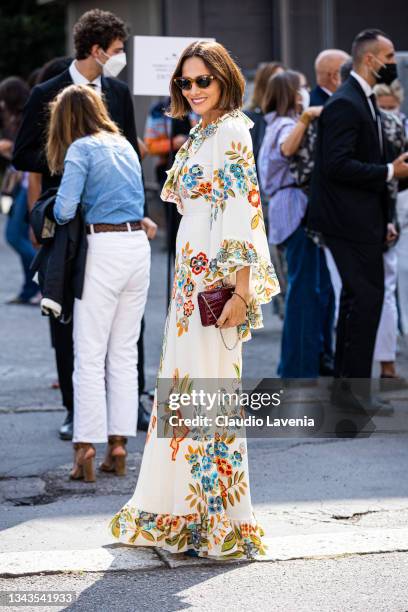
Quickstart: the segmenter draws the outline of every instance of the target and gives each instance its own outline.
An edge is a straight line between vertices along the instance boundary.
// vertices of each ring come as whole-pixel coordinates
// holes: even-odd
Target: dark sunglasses
[[[195,78],[194,79],[185,77],[178,77],[174,79],[174,83],[182,90],[191,90],[193,83],[196,83],[197,86],[202,89],[208,88],[211,84],[211,83],[216,77],[212,75],[203,75]]]

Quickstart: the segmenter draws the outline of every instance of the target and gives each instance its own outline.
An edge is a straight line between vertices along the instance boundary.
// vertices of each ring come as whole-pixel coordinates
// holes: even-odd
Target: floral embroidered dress
[[[182,217],[177,237],[174,283],[166,326],[158,379],[171,379],[173,391],[183,392],[192,388],[195,379],[221,379],[236,382],[240,380],[242,367],[242,342],[250,339],[250,329],[262,327],[261,304],[269,302],[279,290],[279,284],[270,261],[249,129],[253,123],[239,111],[231,111],[203,129],[199,123],[190,133],[190,137],[179,151],[162,192],[162,199],[176,204]],[[192,430],[174,431],[172,438],[158,435],[158,413],[156,393],[139,477],[134,495],[113,518],[110,525],[113,535],[128,544],[161,547],[171,552],[182,552],[193,548],[199,555],[225,558],[254,557],[263,553],[262,532],[253,515],[250,493],[246,439],[228,431],[220,431],[206,437],[195,436]],[[197,301],[197,294],[224,281],[234,284],[236,271],[245,266],[251,266],[250,283],[251,294],[247,321],[239,327],[223,330],[224,341],[232,350],[226,350],[218,328],[202,326]]]

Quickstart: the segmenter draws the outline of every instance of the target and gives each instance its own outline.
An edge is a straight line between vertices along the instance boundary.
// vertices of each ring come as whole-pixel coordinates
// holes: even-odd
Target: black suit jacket
[[[318,85],[310,92],[310,106],[324,106],[328,100],[331,96]]]
[[[30,266],[33,273],[37,271],[40,289],[43,297],[50,299],[61,305],[62,311],[61,317],[66,321],[71,317],[75,298],[81,299],[84,284],[87,250],[87,241],[85,220],[79,207],[74,218],[63,226],[55,223],[53,212],[57,189],[51,189],[44,193],[36,204],[31,214],[31,223],[37,238],[42,245]],[[45,234],[53,234],[44,239],[44,229],[48,230]],[[53,232],[49,231],[51,222]]]
[[[73,83],[69,70],[69,68],[59,75],[34,87],[25,107],[22,124],[18,133],[14,148],[13,165],[20,170],[42,173],[42,186],[44,191],[52,187],[58,187],[61,180],[61,176],[51,176],[46,160],[45,151],[49,113],[48,105],[60,91]],[[134,115],[133,103],[129,89],[125,83],[117,79],[102,77],[101,82],[102,90],[110,117],[118,126],[123,134],[132,145],[140,158]]]
[[[307,223],[310,228],[326,234],[357,242],[376,244],[384,240],[388,215],[388,193],[386,182],[388,170],[385,162],[386,154],[381,152],[379,135],[377,125],[372,116],[366,96],[356,79],[351,76],[326,103],[319,120],[318,137]]]

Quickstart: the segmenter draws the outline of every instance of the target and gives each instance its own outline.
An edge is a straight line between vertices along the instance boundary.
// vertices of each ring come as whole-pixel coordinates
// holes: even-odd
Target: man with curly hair
[[[124,52],[124,43],[127,37],[126,27],[122,20],[110,12],[94,9],[83,14],[75,25],[73,32],[75,52],[75,59],[68,68],[55,77],[34,87],[25,108],[22,124],[16,139],[13,158],[13,164],[17,169],[42,174],[42,191],[58,186],[62,177],[50,174],[45,155],[45,146],[47,135],[49,104],[61,90],[73,84],[91,86],[103,97],[111,117],[141,158],[136,130],[132,97],[127,84],[115,78],[126,65],[126,56]],[[62,439],[71,439],[73,427],[73,389],[72,385],[73,359],[72,321],[68,324],[61,324],[58,320],[51,318],[52,332],[63,404],[67,410],[67,416],[59,432]],[[153,238],[156,232],[156,226],[146,215],[146,206],[142,224],[149,238]],[[139,428],[148,429],[148,414],[139,408]],[[139,364],[143,369],[143,358],[141,342],[139,342]]]

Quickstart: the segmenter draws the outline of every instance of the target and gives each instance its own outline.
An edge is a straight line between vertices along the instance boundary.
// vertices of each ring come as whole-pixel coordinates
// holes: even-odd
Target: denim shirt
[[[259,176],[261,185],[264,192],[269,198],[268,214],[269,222],[269,243],[274,244],[279,244],[285,241],[299,226],[305,214],[307,203],[307,198],[304,192],[295,184],[295,180],[290,170],[291,159],[282,155],[281,146],[296,124],[296,118],[277,116],[274,111],[265,115],[266,127],[264,139],[260,151],[258,159]]]
[[[54,206],[54,215],[58,224],[66,223],[75,217],[77,207],[81,203],[87,224],[105,223],[114,224],[142,220],[144,208],[144,193],[141,168],[137,154],[129,142],[120,135],[103,132],[97,135],[86,136],[78,139],[71,144],[67,151],[64,163],[64,172]]]

